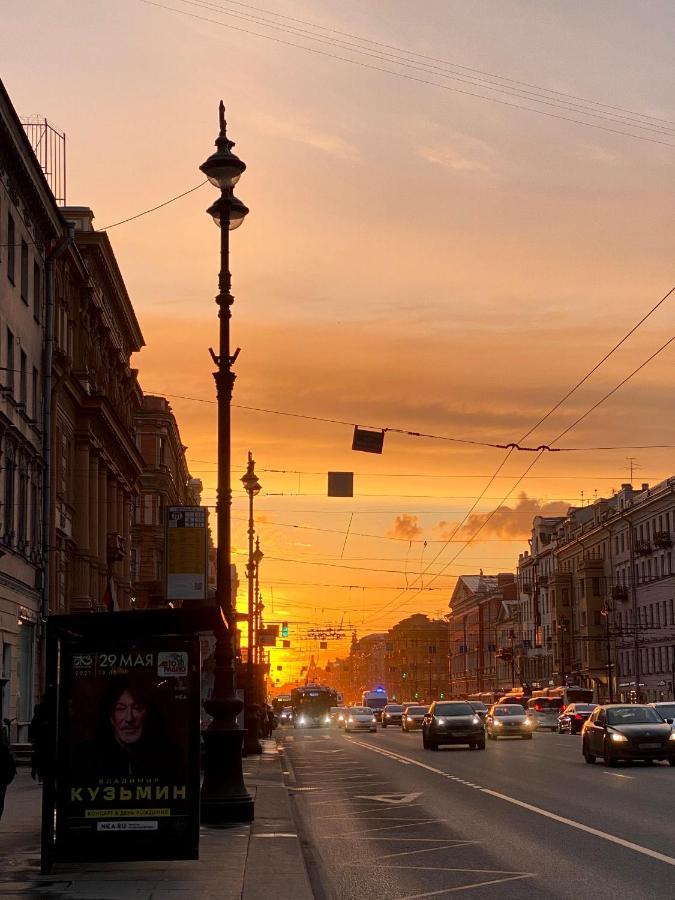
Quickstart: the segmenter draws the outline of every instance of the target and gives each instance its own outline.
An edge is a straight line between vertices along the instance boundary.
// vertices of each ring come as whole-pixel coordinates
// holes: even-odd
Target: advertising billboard
[[[72,860],[95,859],[197,859],[199,820],[199,728],[200,682],[199,643],[195,638],[176,636],[150,636],[129,640],[85,637],[62,643],[59,662],[59,699],[55,802],[56,812],[56,857]]]
[[[205,600],[207,596],[208,566],[207,560],[208,540],[207,507],[167,507],[166,597],[167,601],[186,601]]]

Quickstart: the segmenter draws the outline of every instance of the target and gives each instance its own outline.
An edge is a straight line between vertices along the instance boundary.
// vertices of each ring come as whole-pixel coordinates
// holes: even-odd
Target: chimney
[[[642,483],[641,488],[642,491],[648,491],[649,489],[649,483]]]

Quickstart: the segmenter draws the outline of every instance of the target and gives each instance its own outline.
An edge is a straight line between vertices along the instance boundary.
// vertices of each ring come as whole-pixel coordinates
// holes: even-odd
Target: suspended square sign
[[[381,454],[383,449],[384,431],[374,431],[360,428],[359,426],[355,426],[352,446],[352,450],[372,453]]]
[[[206,507],[168,507],[166,525],[166,601],[202,601],[207,599],[208,553],[208,511]]]
[[[328,647],[328,645],[327,641],[320,641],[319,648],[322,649],[327,649]]]
[[[353,472],[328,472],[328,485],[327,496],[338,497],[353,497],[353,490],[354,476]]]

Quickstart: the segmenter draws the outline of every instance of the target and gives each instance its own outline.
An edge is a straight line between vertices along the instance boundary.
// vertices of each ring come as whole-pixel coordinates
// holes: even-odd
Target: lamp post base
[[[253,821],[254,817],[254,802],[247,790],[243,780],[241,757],[244,733],[243,729],[226,729],[208,730],[204,732],[205,751],[204,778],[201,793],[201,823],[215,827]]]

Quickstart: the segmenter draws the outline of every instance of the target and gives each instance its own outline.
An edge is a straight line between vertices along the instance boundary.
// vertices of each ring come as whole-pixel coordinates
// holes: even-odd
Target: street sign
[[[208,511],[206,507],[167,507],[166,559],[166,601],[187,601],[206,600],[207,596]]]
[[[355,426],[353,437],[352,450],[372,453],[381,454],[383,450],[384,431],[374,431],[365,429]]]
[[[328,472],[328,479],[327,496],[332,497],[353,497],[354,477],[354,472]]]

